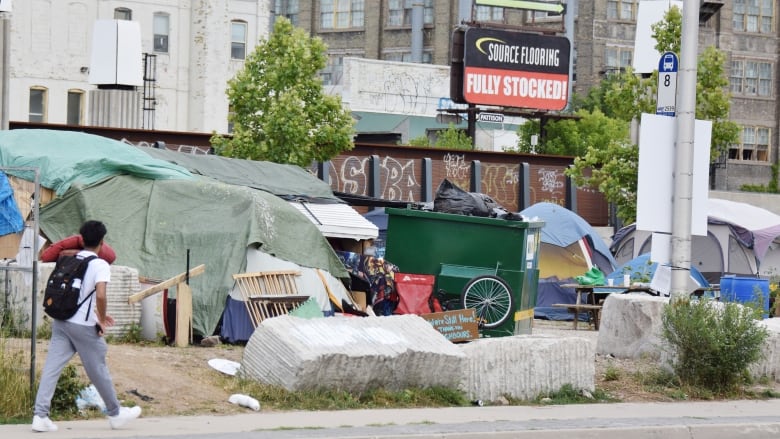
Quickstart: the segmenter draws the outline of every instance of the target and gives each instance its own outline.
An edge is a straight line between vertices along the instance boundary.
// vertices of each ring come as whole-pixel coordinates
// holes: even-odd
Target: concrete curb
[[[551,438],[556,437],[641,439],[648,438],[679,439],[773,438],[780,437],[780,400],[750,401],[593,404],[562,406],[516,406],[330,411],[324,412],[262,412],[228,416],[202,416],[159,418],[141,418],[130,423],[123,430],[110,430],[106,419],[58,422],[59,431],[50,435],[59,439],[136,437],[173,438],[207,437],[217,439],[223,438],[282,439],[305,438],[398,438],[402,437],[456,439],[469,437],[504,438]],[[0,426],[0,436],[17,439],[41,438],[40,434],[31,432],[29,424]]]

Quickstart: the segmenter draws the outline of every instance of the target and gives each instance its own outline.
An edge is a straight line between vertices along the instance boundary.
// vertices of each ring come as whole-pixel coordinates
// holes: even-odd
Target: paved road
[[[95,439],[128,437],[152,439],[206,438],[211,439],[272,439],[325,438],[372,439],[411,437],[416,439],[513,438],[561,438],[625,439],[638,438],[689,439],[780,438],[780,400],[760,401],[592,404],[560,406],[522,406],[369,410],[301,412],[250,412],[242,415],[157,418],[141,418],[116,431],[109,430],[106,419],[59,422],[60,431],[46,434],[32,433],[29,425],[0,425],[0,437],[18,439],[50,437],[61,439]]]

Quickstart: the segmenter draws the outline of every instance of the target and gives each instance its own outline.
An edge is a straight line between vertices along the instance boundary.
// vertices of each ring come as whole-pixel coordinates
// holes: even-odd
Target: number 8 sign
[[[676,99],[677,77],[679,62],[677,55],[672,52],[665,52],[661,57],[659,61],[656,114],[674,117],[676,114]]]

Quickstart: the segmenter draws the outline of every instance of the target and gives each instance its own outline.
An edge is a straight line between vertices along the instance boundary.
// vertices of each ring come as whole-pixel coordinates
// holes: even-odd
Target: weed
[[[120,341],[124,343],[140,343],[143,341],[142,334],[142,329],[139,323],[133,322],[128,326],[126,327],[126,331],[121,338]]]
[[[621,373],[620,369],[610,364],[604,373],[604,380],[607,381],[616,381],[620,379],[621,375]]]
[[[716,394],[723,394],[734,391],[744,380],[745,373],[749,366],[761,358],[763,346],[768,336],[767,329],[758,324],[757,318],[763,310],[730,302],[714,302],[708,299],[698,300],[678,299],[665,306],[662,318],[662,340],[667,343],[673,359],[672,368],[682,385],[697,390],[698,395],[705,395],[709,392]]]
[[[389,408],[468,406],[469,402],[460,391],[439,387],[405,389],[400,391],[391,391],[384,389],[374,389],[359,393],[351,393],[343,390],[329,389],[324,389],[301,391],[289,391],[277,386],[268,385],[245,379],[225,380],[225,388],[232,393],[241,393],[250,395],[263,402],[264,407],[280,410],[290,409],[303,410],[331,410],[365,408]]]
[[[0,388],[3,396],[0,400],[0,423],[5,423],[14,420],[27,419],[30,415],[30,408],[32,405],[32,398],[30,392],[30,386],[28,369],[29,365],[25,364],[26,357],[21,352],[14,352],[6,347],[6,338],[0,338]]]
[[[559,405],[566,404],[575,404],[599,402],[613,402],[616,400],[601,389],[596,389],[591,393],[581,391],[583,390],[576,389],[570,384],[565,384],[557,392],[544,392],[539,394],[532,402],[540,404],[542,403]]]
[[[57,383],[51,403],[51,414],[54,416],[67,418],[76,415],[78,412],[75,402],[79,394],[87,385],[80,378],[76,368],[73,364],[68,364],[63,370]]]

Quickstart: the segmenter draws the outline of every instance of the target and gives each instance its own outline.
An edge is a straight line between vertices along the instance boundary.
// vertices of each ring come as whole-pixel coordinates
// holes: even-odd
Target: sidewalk
[[[211,438],[396,438],[405,436],[434,439],[475,437],[486,438],[551,438],[555,437],[604,439],[657,438],[669,439],[770,438],[780,437],[780,399],[762,401],[730,401],[708,402],[593,404],[558,406],[518,406],[331,411],[325,412],[258,412],[229,416],[203,416],[160,418],[141,418],[130,423],[123,430],[110,430],[106,419],[58,422],[59,431],[51,433],[33,433],[28,425],[0,425],[0,437],[18,439],[50,437],[59,439],[136,437],[141,438],[191,438],[200,436]]]

